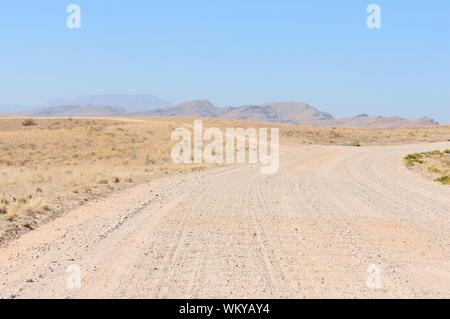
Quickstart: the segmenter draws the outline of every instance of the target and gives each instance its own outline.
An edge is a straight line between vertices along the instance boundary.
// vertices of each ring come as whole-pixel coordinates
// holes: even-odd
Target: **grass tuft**
[[[435,179],[434,181],[436,182],[440,182],[442,184],[446,185],[450,185],[450,176],[446,175],[440,177]]]

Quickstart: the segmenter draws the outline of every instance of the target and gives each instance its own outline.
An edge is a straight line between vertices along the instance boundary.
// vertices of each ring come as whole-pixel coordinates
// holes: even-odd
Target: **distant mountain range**
[[[0,106],[0,112],[15,112],[13,113],[38,109],[72,105],[73,106],[88,106],[107,105],[113,107],[121,107],[129,112],[143,110],[147,110],[169,106],[171,103],[163,100],[154,95],[82,95],[72,100],[62,99],[56,99],[40,105],[34,106],[13,105],[5,106]]]
[[[433,119],[429,117],[423,117],[415,119],[407,119],[400,117],[369,116],[366,114],[362,114],[357,116],[348,118],[336,119],[331,120],[323,121],[321,125],[324,126],[358,128],[387,129],[396,128],[417,127],[431,125],[438,125],[439,123]]]
[[[123,116],[127,115],[127,111],[122,107],[114,107],[106,105],[98,105],[92,106],[90,105],[81,107],[77,105],[61,105],[63,106],[48,107],[46,108],[29,110],[16,113],[12,114],[14,115],[24,117],[88,117],[119,116]]]
[[[236,119],[258,121],[317,126],[343,127],[356,128],[374,128],[383,129],[433,125],[440,124],[432,119],[427,117],[423,117],[418,119],[407,119],[399,117],[387,117],[379,116],[373,117],[363,114],[349,118],[336,119],[329,113],[318,110],[313,107],[303,103],[297,102],[281,102],[267,103],[259,105],[249,105],[237,107],[216,107],[207,100],[195,100],[182,103],[178,105],[163,108],[140,112],[131,113],[131,115],[142,116],[185,116],[208,117]]]
[[[320,111],[306,104],[297,102],[281,102],[269,103],[258,105],[249,105],[237,107],[216,107],[207,100],[195,100],[182,103],[178,105],[142,112],[136,112],[132,115],[149,116],[189,116],[208,117],[225,118],[258,121],[263,121],[304,125],[312,125],[317,121],[332,120],[333,116],[328,113]]]
[[[237,107],[217,107],[207,100],[194,100],[172,106],[156,97],[151,95],[132,96],[118,95],[92,95],[79,97],[67,104],[55,106],[50,106],[18,112],[5,114],[0,113],[1,116],[51,117],[113,116],[183,116],[206,117],[234,119],[304,125],[355,128],[371,128],[384,129],[421,126],[440,124],[427,116],[417,119],[407,119],[400,117],[369,116],[364,114],[349,118],[335,119],[330,113],[324,112],[306,104],[298,102],[278,102],[255,105],[248,105]],[[65,102],[60,99],[49,103]]]

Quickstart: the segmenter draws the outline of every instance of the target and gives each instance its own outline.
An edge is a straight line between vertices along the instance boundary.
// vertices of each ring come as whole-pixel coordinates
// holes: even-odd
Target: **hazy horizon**
[[[2,33],[0,105],[39,105],[53,99],[70,98],[88,94],[133,94],[146,91],[174,104],[189,100],[206,98],[217,106],[258,104],[275,101],[300,101],[330,113],[337,118],[349,117],[362,113],[410,118],[428,116],[442,123],[450,123],[450,95],[448,75],[450,71],[449,15],[450,2],[441,0],[432,3],[401,0],[395,2],[383,0],[350,2],[320,1],[311,2],[289,1],[276,2],[257,1],[213,3],[205,1],[156,3],[110,1],[106,4],[84,0],[24,2],[3,3],[0,19]],[[70,29],[66,27],[67,5],[77,3],[81,9],[81,29]],[[381,29],[369,29],[366,24],[368,4],[377,3],[381,9]]]
[[[81,106],[92,105],[96,105],[123,106],[123,105],[116,103],[107,104],[109,103],[74,103],[73,101],[87,96],[106,97],[144,97],[148,96],[156,98],[169,104],[166,106],[174,106],[191,100],[185,100],[174,103],[163,98],[155,94],[87,94],[85,95],[81,95],[71,98],[55,98],[39,104],[33,105],[28,105],[20,104],[5,106],[7,105],[0,105],[0,112],[12,113],[13,112],[19,112],[27,110],[38,109],[55,106],[68,105],[72,104]],[[321,111],[329,113],[336,118],[338,118],[332,112],[310,104],[304,101],[267,101],[260,103],[254,103],[234,105],[216,105],[213,101],[206,99],[214,105],[214,106],[222,108],[229,107],[239,107],[247,105],[258,105],[266,103],[283,102],[298,102],[307,104]],[[372,114],[362,111],[356,114],[352,114],[344,117],[347,118],[354,117],[363,114],[371,116],[385,116],[383,117],[400,116],[397,114],[388,115],[384,114]],[[440,119],[432,118],[442,124],[450,124],[450,122],[445,122],[438,120]],[[415,118],[431,117],[425,114],[421,116]],[[202,100],[206,98],[197,98],[196,100]],[[415,119],[411,117],[404,117],[408,119]],[[134,108],[134,110],[142,110],[138,108]],[[129,109],[126,106],[125,109]]]

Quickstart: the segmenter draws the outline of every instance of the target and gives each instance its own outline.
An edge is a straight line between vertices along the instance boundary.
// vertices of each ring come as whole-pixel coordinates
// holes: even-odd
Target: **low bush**
[[[37,123],[33,120],[35,119],[27,119],[23,121],[22,120],[22,125],[25,126],[30,126],[37,125]]]

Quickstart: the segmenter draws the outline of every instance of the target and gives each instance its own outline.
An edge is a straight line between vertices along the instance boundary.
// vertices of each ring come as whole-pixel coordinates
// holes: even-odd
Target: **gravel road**
[[[404,168],[402,157],[411,152],[450,148],[448,143],[374,147],[311,146],[283,150],[280,171],[274,175],[260,175],[258,165],[242,165],[160,179],[115,194],[108,198],[90,202],[24,235],[0,250],[0,298],[202,298],[359,298],[366,297],[397,298],[450,297],[450,187],[429,181]],[[81,273],[80,288],[70,286],[79,266]],[[374,276],[379,279],[379,286],[366,285]]]

